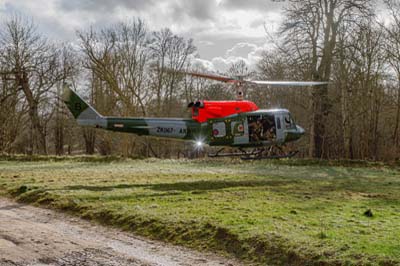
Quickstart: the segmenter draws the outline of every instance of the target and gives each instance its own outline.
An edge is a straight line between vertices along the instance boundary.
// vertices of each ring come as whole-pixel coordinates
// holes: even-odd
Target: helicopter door
[[[276,133],[275,116],[272,114],[263,114],[261,115],[253,115],[247,117],[248,127],[247,126],[248,131],[249,141],[253,143],[264,142],[270,142],[275,141],[276,137]]]
[[[284,137],[285,139],[284,132],[284,127],[283,118],[282,114],[277,114],[275,115],[276,131],[276,138],[277,142],[284,142]]]
[[[231,119],[219,118],[217,119],[209,119],[207,122],[209,126],[209,128],[210,144],[211,146],[226,145],[228,146],[232,144],[233,140],[232,132],[230,127]]]
[[[234,140],[234,144],[245,144],[249,143],[249,135],[248,124],[247,119],[245,119],[241,118],[243,119],[233,120],[231,123],[231,130]]]

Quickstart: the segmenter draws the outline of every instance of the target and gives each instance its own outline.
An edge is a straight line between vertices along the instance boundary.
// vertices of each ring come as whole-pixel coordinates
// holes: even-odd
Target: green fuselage
[[[139,135],[145,135],[163,138],[170,138],[186,140],[191,140],[202,135],[206,128],[207,124],[203,124],[191,119],[157,118],[130,118],[110,117],[106,117],[107,125],[105,129],[113,131],[132,133]]]
[[[268,110],[259,110],[254,112],[242,113],[222,118],[210,119],[206,122],[200,123],[192,119],[170,118],[138,118],[106,117],[101,115],[92,107],[88,104],[77,94],[73,91],[67,88],[64,93],[63,99],[70,111],[77,121],[79,125],[100,128],[108,130],[162,138],[166,138],[200,142],[212,146],[251,147],[274,145],[297,140],[304,134],[304,130],[295,124],[288,111],[284,109]]]

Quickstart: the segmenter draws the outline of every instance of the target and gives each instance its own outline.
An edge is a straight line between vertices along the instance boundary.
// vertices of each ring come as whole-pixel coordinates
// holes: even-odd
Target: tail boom
[[[167,118],[119,118],[107,117],[107,122],[108,126],[107,127],[108,130],[131,133],[139,135],[145,135],[163,138],[168,138],[188,140],[201,133],[202,126],[203,125],[191,119]]]
[[[157,137],[162,138],[169,138],[187,140],[192,139],[203,131],[203,124],[191,119],[167,118],[136,118],[114,117],[105,117],[101,115],[91,106],[76,93],[68,87],[66,87],[63,94],[63,100],[79,125],[84,126],[106,129],[106,130],[130,133]]]

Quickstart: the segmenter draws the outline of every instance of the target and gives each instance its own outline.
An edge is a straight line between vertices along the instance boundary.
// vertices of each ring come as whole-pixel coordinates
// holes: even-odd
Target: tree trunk
[[[312,136],[313,134],[313,157],[318,158],[324,158],[323,149],[325,133],[325,126],[327,118],[326,113],[327,115],[326,105],[325,100],[326,102],[326,88],[315,88],[312,99],[313,101],[313,128],[312,126],[313,131]]]
[[[56,111],[55,130],[54,134],[55,144],[55,151],[56,155],[60,156],[64,154],[64,126],[62,114],[61,110],[62,110],[60,97],[61,95],[60,91],[60,87],[58,85],[57,90],[57,94]]]
[[[395,147],[399,148],[399,133],[400,115],[400,77],[399,75],[398,82],[397,100],[397,106],[395,124],[396,122],[395,127],[393,135],[393,140]]]
[[[60,156],[64,154],[64,135],[63,128],[62,124],[58,124],[61,122],[59,121],[55,122],[57,123],[55,129],[55,151],[56,155]]]
[[[95,147],[96,133],[94,129],[83,129],[83,133],[85,144],[85,153],[88,155],[93,155],[95,152]]]
[[[26,71],[22,71],[22,76],[20,72],[16,75],[17,82],[22,89],[26,97],[28,103],[29,109],[29,115],[32,125],[32,134],[33,138],[31,138],[32,143],[35,139],[37,141],[36,145],[38,149],[38,154],[47,154],[46,141],[46,136],[40,121],[38,110],[38,102],[34,98],[32,91],[30,89],[29,84],[28,75]]]

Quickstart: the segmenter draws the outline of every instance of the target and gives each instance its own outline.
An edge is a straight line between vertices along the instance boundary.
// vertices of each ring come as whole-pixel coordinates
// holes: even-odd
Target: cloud
[[[36,0],[0,0],[0,16],[17,12],[32,18],[38,26],[40,31],[50,39],[71,42],[76,41],[76,30],[85,30],[92,26],[96,28],[108,27],[120,21],[128,21],[136,17],[144,20],[149,30],[157,30],[168,27],[176,34],[189,38],[193,38],[202,59],[196,59],[196,63],[208,69],[222,70],[227,68],[232,63],[243,60],[253,65],[259,56],[258,50],[262,48],[266,40],[264,25],[269,27],[278,23],[281,18],[278,11],[279,5],[268,0],[250,0],[246,1],[238,0],[167,0],[161,1],[149,0]]]
[[[57,5],[61,10],[68,11],[82,11],[99,12],[107,11],[109,12],[121,7],[123,8],[139,10],[153,6],[153,0],[116,0],[112,1],[106,0],[59,0]]]
[[[149,0],[40,0],[31,1],[23,0],[0,0],[0,15],[15,11],[25,14],[34,18],[38,24],[44,24],[46,29],[51,29],[50,33],[58,37],[72,38],[76,30],[87,28],[91,26],[102,27],[137,17],[143,18],[151,30],[156,30],[164,27],[168,27],[178,34],[182,34],[201,41],[214,42],[214,39],[251,38],[264,36],[263,23],[272,16],[256,8],[250,10],[241,8],[234,10],[230,7],[247,5],[247,1],[217,0],[167,0],[163,1]],[[268,0],[258,1],[251,0],[248,5],[255,7],[261,3],[268,3]]]
[[[217,70],[212,62],[208,60],[206,60],[199,58],[195,58],[193,61],[193,63],[192,68],[197,71],[212,72],[216,72]]]
[[[226,53],[227,57],[237,57],[246,55],[252,52],[257,49],[257,45],[250,43],[238,43],[230,49],[228,49]]]
[[[211,46],[215,44],[214,42],[205,40],[200,40],[198,43],[202,45],[209,46]]]
[[[249,0],[245,1],[241,0],[222,0],[222,1],[219,6],[226,8],[234,10],[243,10],[243,9],[247,10],[251,9],[268,11],[268,12],[272,11],[276,11],[279,10],[286,1],[284,0],[277,1],[255,0]]]
[[[251,70],[256,70],[258,62],[261,60],[263,52],[268,49],[270,45],[266,43],[259,45],[252,43],[239,42],[231,48],[227,50],[225,56],[217,56],[209,60],[201,59],[196,59],[196,64],[202,65],[204,69],[214,72],[225,72],[229,69],[231,65],[240,61],[244,61],[248,65]]]
[[[216,57],[211,60],[211,62],[215,69],[219,72],[227,72],[231,65],[242,60],[246,62],[247,63],[246,59],[241,57],[230,57],[226,58],[222,57]]]
[[[54,39],[60,39],[64,40],[75,34],[71,27],[75,23],[76,19],[67,18],[65,14],[58,11],[55,7],[56,5],[55,0],[41,0],[31,1],[15,0],[11,1],[7,0],[3,0],[3,4],[0,0],[0,16],[4,17],[5,20],[14,15],[25,17],[28,19],[32,19],[34,23],[38,26],[38,31],[44,35]]]
[[[181,0],[172,2],[173,15],[175,19],[183,18],[196,19],[202,21],[214,19],[217,9],[217,4],[216,0],[204,0],[200,1],[196,0]]]

